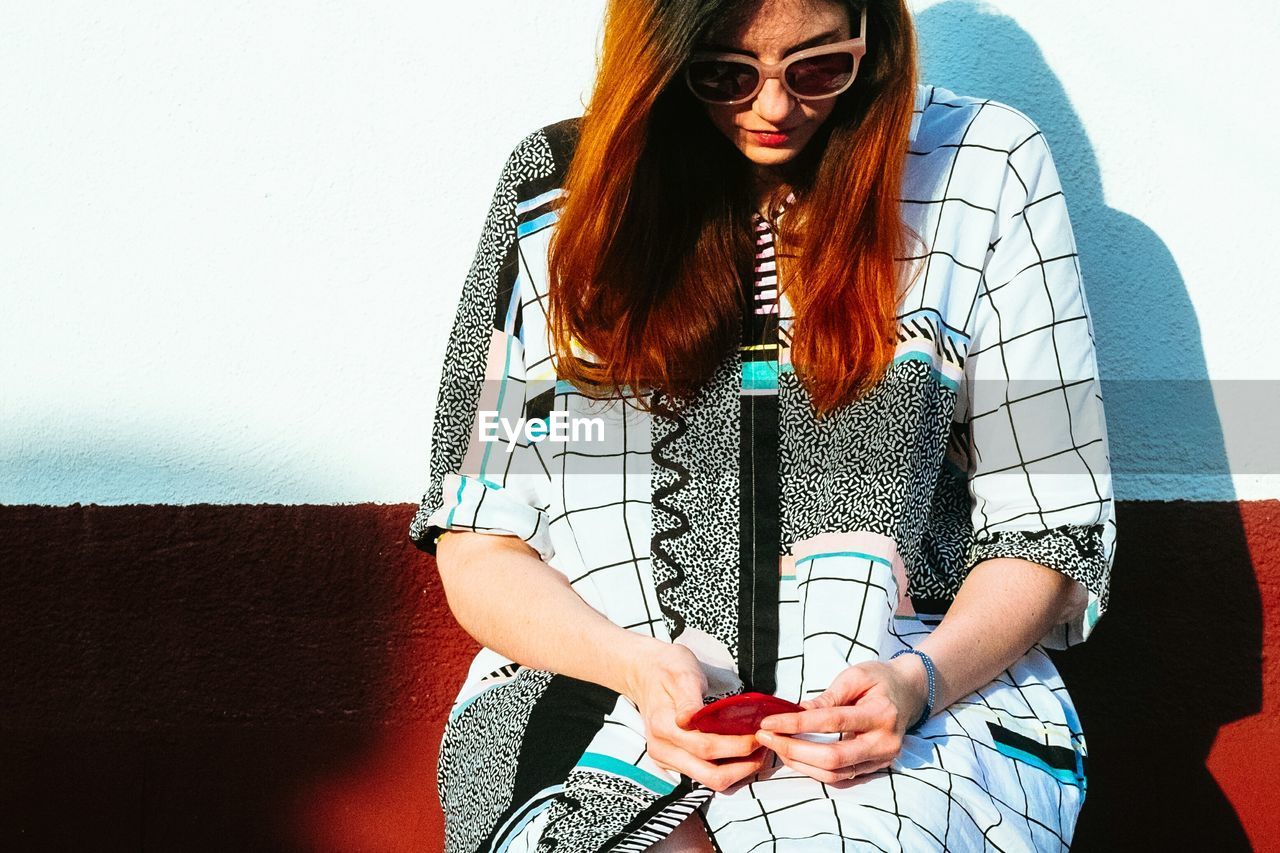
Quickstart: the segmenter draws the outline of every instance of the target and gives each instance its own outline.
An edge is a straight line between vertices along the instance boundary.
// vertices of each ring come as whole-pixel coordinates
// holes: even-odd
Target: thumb
[[[688,699],[677,701],[675,718],[677,725],[683,728],[687,728],[690,720],[703,706],[701,703],[696,703]]]
[[[837,704],[834,700],[830,688],[828,690],[816,696],[803,700],[799,704],[806,710],[829,707]]]
[[[699,669],[684,674],[668,686],[667,692],[675,708],[675,719],[677,724],[685,729],[690,718],[704,706],[704,689],[706,685],[705,678]]]
[[[833,694],[834,704],[845,705],[853,704],[865,693],[875,685],[877,679],[869,669],[861,664],[856,664],[845,669],[837,676],[828,690],[827,694]]]
[[[695,714],[704,709],[700,694],[696,697],[687,694],[675,696],[676,716],[676,725],[686,730],[689,726],[689,722]]]
[[[850,705],[874,684],[874,680],[864,667],[854,665],[843,670],[823,693],[798,703],[807,710],[811,709]]]

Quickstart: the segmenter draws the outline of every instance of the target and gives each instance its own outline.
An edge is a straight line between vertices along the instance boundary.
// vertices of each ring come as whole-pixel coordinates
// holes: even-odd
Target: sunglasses
[[[775,64],[765,64],[752,57],[736,53],[714,52],[695,52],[685,66],[685,79],[693,94],[704,102],[721,105],[739,104],[754,99],[762,89],[767,79],[777,77],[788,92],[797,99],[812,100],[834,97],[848,89],[854,81],[860,60],[866,53],[866,25],[867,13],[865,7],[862,12],[859,37],[802,50]]]

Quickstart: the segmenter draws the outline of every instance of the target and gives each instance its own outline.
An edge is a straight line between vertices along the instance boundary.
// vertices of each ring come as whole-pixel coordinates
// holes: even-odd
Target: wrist
[[[638,704],[641,687],[646,675],[655,670],[657,656],[670,649],[672,644],[625,629],[626,636],[619,637],[619,642],[611,644],[610,653],[610,661],[605,662],[617,675],[617,684],[608,685]]]
[[[895,670],[907,688],[909,696],[905,725],[905,731],[912,731],[927,720],[936,708],[935,702],[936,692],[936,674],[930,672],[931,667],[926,662],[923,650],[904,649],[895,653],[887,664]]]

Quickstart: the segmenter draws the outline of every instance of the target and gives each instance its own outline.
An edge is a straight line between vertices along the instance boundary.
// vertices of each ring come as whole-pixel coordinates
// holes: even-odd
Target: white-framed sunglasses
[[[849,88],[856,78],[859,62],[866,52],[867,12],[865,6],[861,14],[860,31],[857,37],[799,51],[775,64],[767,64],[744,54],[724,52],[695,52],[685,65],[684,77],[693,94],[704,102],[721,105],[731,105],[750,101],[758,95],[767,79],[777,77],[790,95],[803,100],[813,100],[835,97]]]

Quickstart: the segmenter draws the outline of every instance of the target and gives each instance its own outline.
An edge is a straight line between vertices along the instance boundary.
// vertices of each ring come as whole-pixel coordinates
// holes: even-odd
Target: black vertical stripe
[[[740,484],[741,512],[739,606],[739,674],[748,690],[771,694],[776,691],[776,668],[779,637],[778,608],[779,589],[778,460],[778,401],[776,395],[742,395],[741,400]]]
[[[746,690],[771,694],[776,691],[776,671],[779,640],[779,560],[781,552],[779,516],[779,400],[777,394],[740,394],[740,544],[738,670]],[[741,358],[745,362],[769,362],[776,371],[779,363],[777,313],[756,313],[756,308],[779,303],[776,296],[761,300],[764,274],[757,259],[753,279],[743,290]],[[772,245],[772,233],[759,217],[753,217],[753,241],[764,238],[754,251],[759,252]],[[761,344],[772,345],[771,349],[749,350],[744,347]]]

